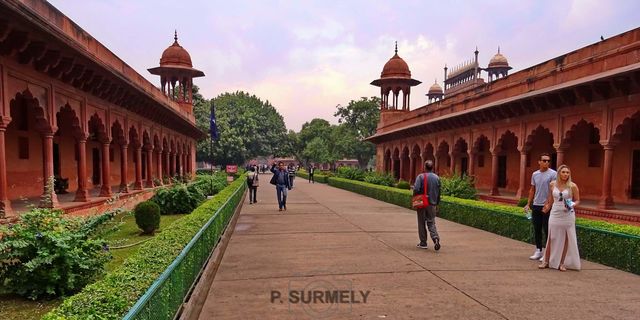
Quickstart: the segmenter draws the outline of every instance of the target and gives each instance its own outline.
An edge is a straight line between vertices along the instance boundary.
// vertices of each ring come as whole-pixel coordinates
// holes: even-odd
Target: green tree
[[[351,100],[346,107],[338,105],[334,116],[339,117],[338,122],[344,125],[351,130],[356,138],[356,142],[351,146],[351,156],[357,159],[361,168],[365,168],[369,162],[369,160],[375,156],[375,146],[372,142],[364,141],[364,139],[375,134],[380,115],[380,99],[377,97],[366,98],[368,97],[363,97],[357,101]]]
[[[222,165],[231,164],[242,164],[247,160],[259,156],[266,156],[281,153],[287,149],[286,129],[283,118],[270,103],[248,93],[239,91],[234,93],[224,93],[209,101],[196,101],[194,93],[194,112],[198,127],[207,133],[207,138],[199,142],[198,146],[197,159],[202,160],[208,160],[210,147],[209,127],[210,103],[215,103],[217,125],[220,139],[213,144],[213,157],[214,163]]]
[[[304,158],[308,160],[308,161],[312,161],[318,163],[324,163],[332,161],[332,157],[329,150],[325,140],[319,137],[315,137],[305,147],[302,153]]]

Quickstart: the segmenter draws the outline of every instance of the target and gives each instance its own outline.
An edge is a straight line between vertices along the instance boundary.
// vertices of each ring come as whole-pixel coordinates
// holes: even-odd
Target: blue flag
[[[213,102],[213,100],[211,104],[210,123],[210,132],[211,142],[215,141],[219,139],[219,135],[216,122],[215,111],[215,107]]]

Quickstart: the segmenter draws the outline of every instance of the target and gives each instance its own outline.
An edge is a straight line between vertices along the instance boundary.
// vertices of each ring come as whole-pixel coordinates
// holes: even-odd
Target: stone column
[[[598,204],[598,208],[605,209],[614,209],[614,202],[611,194],[612,182],[613,155],[615,146],[607,143],[608,144],[603,144],[604,152],[604,163],[602,185],[602,194]]]
[[[399,162],[400,160],[399,167],[399,175],[398,180],[404,180],[404,159],[401,155]]]
[[[110,149],[110,142],[103,142],[102,145],[102,183],[100,195],[102,197],[111,197],[112,193],[110,183],[110,155],[109,157]]]
[[[470,176],[474,176],[475,172],[475,163],[476,153],[472,151],[469,151],[468,154],[468,160],[469,158],[468,165],[468,175]]]
[[[162,152],[160,149],[156,151],[157,159],[157,175],[159,180],[159,184],[161,185],[165,184],[163,182],[163,176],[162,157]]]
[[[43,149],[43,176],[44,188],[43,193],[41,197],[41,201],[40,206],[47,208],[52,208],[58,205],[58,200],[54,190],[54,186],[52,185],[48,186],[50,182],[53,183],[54,172],[53,163],[53,132],[48,132],[42,135]]]
[[[121,174],[120,190],[118,190],[122,193],[127,193],[129,192],[128,183],[128,156],[127,158],[128,150],[128,145],[126,144],[122,144],[121,147],[121,155],[120,159],[121,163]]]
[[[491,151],[492,159],[492,185],[490,193],[490,195],[494,196],[498,196],[500,195],[498,187],[498,167],[499,163],[498,158],[498,153],[497,151],[493,151],[492,153]]]
[[[140,146],[135,146],[135,177],[134,190],[141,190],[143,189],[142,178],[142,147]]]
[[[147,162],[146,169],[146,187],[149,188],[153,188],[154,184],[152,174],[153,158],[153,154],[152,147],[150,146],[145,149],[147,155],[146,158]]]
[[[557,168],[559,168],[563,163],[564,165],[564,154],[566,147],[567,146],[561,145],[554,145],[554,147],[556,151],[556,160]]]
[[[390,173],[393,177],[394,175],[394,178],[398,178],[396,177],[395,176],[395,163],[396,161],[392,156],[390,160],[391,166],[389,174]]]
[[[165,176],[168,178],[169,182],[170,183],[171,183],[170,162],[170,158],[169,151],[165,151],[164,153],[165,161],[165,166],[166,164],[165,171]]]
[[[414,167],[414,157],[410,157],[409,160],[409,171],[410,173],[408,179],[406,180],[410,183],[412,182],[415,176],[414,175],[415,168]]]
[[[456,164],[455,153],[451,152],[450,154],[449,152],[449,157],[451,161],[450,166],[450,175],[454,176],[453,175],[455,171],[456,173]],[[459,175],[459,172],[458,173]]]
[[[78,186],[75,197],[74,202],[85,202],[89,201],[89,195],[87,187],[86,161],[86,137],[82,137],[77,140],[78,160],[77,159],[78,177]]]
[[[177,158],[177,152],[172,152],[172,171],[172,176],[174,176],[178,174],[177,167],[178,169]]]
[[[6,126],[2,126],[0,129],[0,218],[4,217],[12,212],[10,201],[8,198],[7,175],[6,154],[5,136]]]
[[[525,150],[521,150],[520,153],[520,162],[519,183],[519,187],[516,194],[516,198],[518,199],[522,198],[526,191],[525,192],[526,184],[526,169],[527,151]]]

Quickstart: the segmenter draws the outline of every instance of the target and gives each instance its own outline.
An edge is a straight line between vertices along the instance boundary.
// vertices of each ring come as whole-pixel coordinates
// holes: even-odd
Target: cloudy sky
[[[337,122],[333,116],[336,106],[364,96],[376,96],[380,91],[368,83],[379,77],[383,66],[393,54],[394,41],[398,41],[399,54],[409,64],[413,77],[424,82],[412,91],[412,110],[426,103],[425,93],[436,78],[441,82],[445,63],[451,66],[471,58],[477,45],[481,65],[486,65],[499,46],[514,68],[514,72],[598,41],[601,35],[606,38],[640,26],[640,0],[625,0],[445,1],[368,1],[362,0],[328,1],[188,0],[176,1],[154,0],[48,0],[155,85],[160,81],[145,70],[158,65],[161,52],[172,43],[174,29],[178,29],[179,43],[190,52],[194,66],[205,72],[206,77],[194,80],[207,99],[228,91],[244,90],[271,102],[284,117],[287,128],[299,131],[303,123],[317,117]]]

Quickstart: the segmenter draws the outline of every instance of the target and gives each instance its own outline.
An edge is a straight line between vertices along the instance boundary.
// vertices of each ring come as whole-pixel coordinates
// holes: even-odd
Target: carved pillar
[[[404,177],[404,158],[401,154],[399,166],[399,175],[398,180],[405,180]]]
[[[519,187],[516,194],[516,198],[518,199],[522,198],[525,193],[526,183],[527,179],[526,178],[526,170],[527,150],[520,150],[520,161],[519,182]]]
[[[598,207],[602,209],[614,209],[614,202],[611,194],[612,182],[613,153],[614,153],[615,146],[607,143],[608,144],[603,144],[604,152],[604,162],[602,186],[602,194],[598,204]]]
[[[414,170],[415,172],[414,163],[414,159],[415,158],[411,157],[409,159],[409,171],[410,173],[408,178],[407,181],[411,183],[413,181],[414,177]]]
[[[490,193],[490,195],[495,196],[501,195],[500,194],[498,188],[498,169],[499,161],[498,152],[499,151],[495,150],[491,152],[492,158],[492,185]]]
[[[54,172],[53,163],[53,132],[48,132],[43,134],[42,138],[43,146],[43,168],[44,188],[43,193],[41,197],[41,201],[40,206],[47,208],[52,208],[58,205],[57,195],[55,193],[53,183]],[[49,186],[50,182],[52,184]]]
[[[10,201],[8,198],[6,160],[6,153],[5,136],[6,126],[2,126],[0,129],[0,218],[4,217],[12,212]]]
[[[554,147],[556,151],[556,163],[557,167],[555,168],[559,168],[563,163],[564,165],[564,156],[565,150],[567,146],[565,145],[554,145]]]
[[[129,192],[128,183],[128,159],[127,155],[128,151],[128,145],[126,144],[121,144],[121,155],[120,159],[121,163],[121,175],[120,190],[118,190],[122,193],[127,193]]]
[[[110,142],[106,141],[107,142],[102,142],[102,185],[100,195],[102,197],[111,197],[112,193],[110,183]]]
[[[169,179],[169,183],[171,183],[171,162],[169,159],[169,151],[165,151],[164,153],[165,163],[164,161],[165,167],[164,169],[165,175]]]
[[[454,152],[450,152],[449,154],[449,158],[451,162],[450,163],[450,173],[452,177],[456,171],[456,161],[455,156],[456,154]]]
[[[142,147],[140,146],[135,146],[135,177],[134,190],[141,190],[143,189],[142,180]]]
[[[149,146],[145,148],[146,154],[146,159],[147,163],[146,168],[146,187],[149,188],[153,188],[154,186],[152,174],[153,158],[153,153],[152,148],[153,147]]]
[[[468,165],[468,175],[470,176],[474,176],[475,172],[475,164],[476,152],[472,151],[469,151],[468,154],[468,160],[469,158]]]
[[[177,158],[177,152],[172,152],[172,171],[172,176],[174,176],[178,174],[177,167],[178,169]]]
[[[78,161],[77,159],[78,177],[78,186],[75,197],[74,202],[85,202],[89,201],[89,195],[87,187],[86,161],[86,137],[82,137],[77,140]]]
[[[156,151],[157,165],[157,175],[159,180],[159,184],[161,185],[165,184],[163,182],[163,176],[162,157],[162,151],[161,149],[157,149]]]

